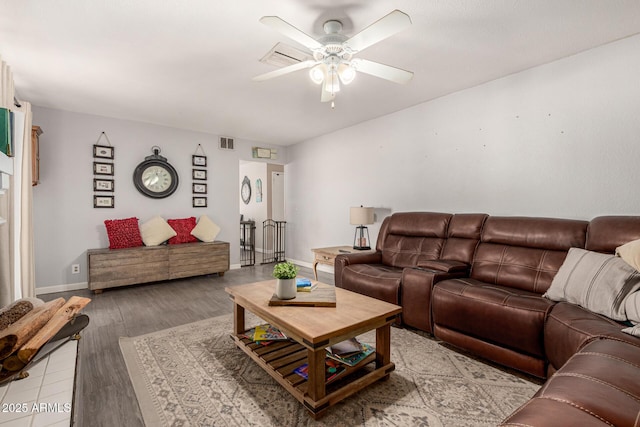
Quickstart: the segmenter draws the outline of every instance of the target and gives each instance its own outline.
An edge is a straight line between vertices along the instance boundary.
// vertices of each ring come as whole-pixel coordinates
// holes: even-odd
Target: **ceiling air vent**
[[[234,139],[229,137],[220,137],[219,142],[219,148],[221,149],[230,150],[234,150]]]
[[[306,53],[283,43],[277,43],[260,61],[260,62],[280,67],[292,65],[304,61],[313,59],[313,57]]]

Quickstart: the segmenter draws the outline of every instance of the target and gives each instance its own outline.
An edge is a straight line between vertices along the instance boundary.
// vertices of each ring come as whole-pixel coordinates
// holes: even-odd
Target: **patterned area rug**
[[[320,421],[314,421],[300,403],[289,394],[234,344],[230,336],[232,317],[227,315],[137,337],[120,339],[120,344],[146,425],[151,426],[397,426],[495,426],[531,397],[540,385],[446,348],[437,341],[410,330],[395,328],[391,329],[392,359],[396,367],[389,380],[376,383],[329,409]],[[375,335],[371,332],[359,337],[363,341],[375,345]],[[248,326],[262,323],[258,318],[248,319]]]

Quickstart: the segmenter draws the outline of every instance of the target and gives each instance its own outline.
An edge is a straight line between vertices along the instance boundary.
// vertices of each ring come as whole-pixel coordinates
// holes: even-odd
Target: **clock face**
[[[167,197],[176,191],[178,184],[178,176],[176,171],[168,162],[155,159],[144,161],[138,165],[134,172],[133,178],[134,184],[140,193],[152,198],[162,198]]]
[[[244,203],[248,204],[251,198],[251,187],[249,179],[245,176],[242,183],[241,190],[241,197]]]
[[[167,190],[171,185],[172,181],[172,177],[167,169],[161,166],[153,165],[142,171],[142,184],[149,190],[156,193],[160,193]]]

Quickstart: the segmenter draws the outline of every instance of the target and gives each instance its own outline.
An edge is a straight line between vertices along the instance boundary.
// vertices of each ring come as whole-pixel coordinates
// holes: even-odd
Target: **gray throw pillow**
[[[593,312],[604,315],[612,319],[622,321],[627,320],[624,301],[627,296],[640,288],[640,273],[630,266],[619,257],[593,252],[578,248],[571,248],[564,262],[555,276],[549,289],[543,296],[554,301],[565,301],[576,304]]]

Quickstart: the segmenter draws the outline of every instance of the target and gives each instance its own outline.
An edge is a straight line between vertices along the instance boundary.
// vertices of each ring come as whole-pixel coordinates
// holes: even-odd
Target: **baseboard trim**
[[[70,291],[84,289],[88,289],[88,282],[78,282],[80,283],[65,284],[46,287],[39,287],[35,288],[36,295],[40,295],[54,293]]]

